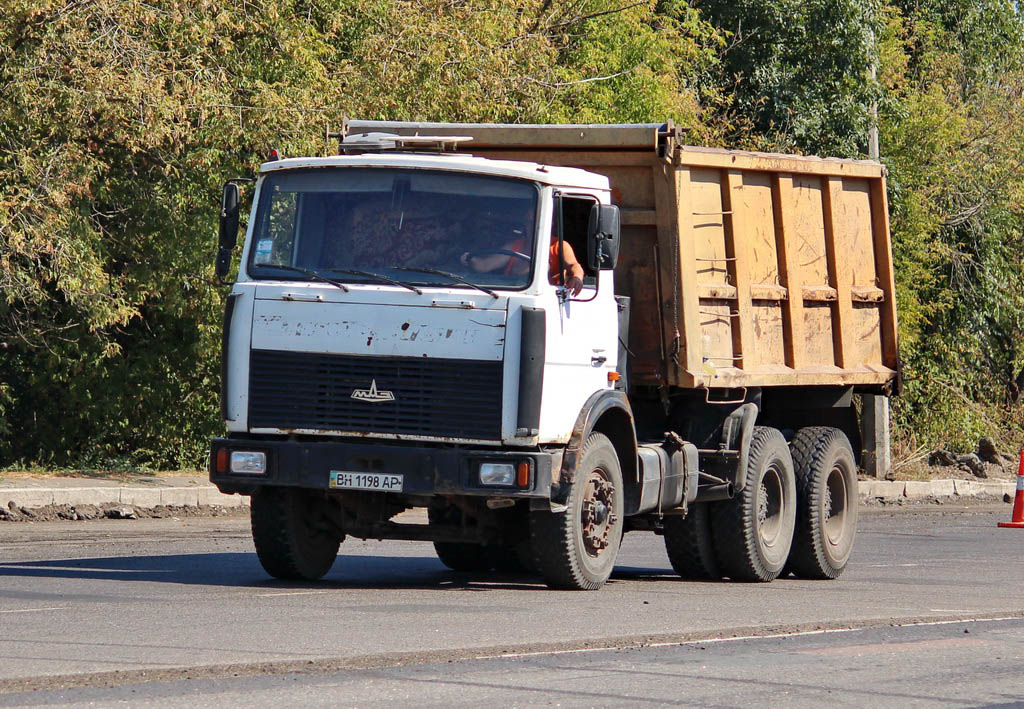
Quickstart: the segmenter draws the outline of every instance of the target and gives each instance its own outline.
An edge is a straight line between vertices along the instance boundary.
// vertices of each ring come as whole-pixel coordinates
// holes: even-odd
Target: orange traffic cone
[[[1016,483],[1016,489],[1011,521],[998,523],[998,527],[1017,528],[1024,528],[1024,450],[1022,450],[1020,456],[1020,460]]]

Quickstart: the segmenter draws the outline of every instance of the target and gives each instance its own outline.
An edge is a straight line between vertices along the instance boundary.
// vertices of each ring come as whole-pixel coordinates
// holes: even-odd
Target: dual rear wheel
[[[837,578],[848,563],[856,531],[857,504],[856,469],[852,449],[843,431],[825,427],[802,428],[788,446],[779,430],[756,426],[751,439],[744,489],[731,500],[693,504],[685,518],[667,517],[664,524],[666,550],[674,570],[688,580],[715,580],[724,577],[737,581],[765,582],[790,572],[801,578]]]

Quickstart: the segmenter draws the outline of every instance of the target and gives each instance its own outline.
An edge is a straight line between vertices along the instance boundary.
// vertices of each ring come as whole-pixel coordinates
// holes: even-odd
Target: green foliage
[[[216,206],[224,179],[249,174],[272,145],[287,155],[323,153],[345,117],[453,121],[586,122],[677,121],[693,143],[862,157],[875,100],[889,182],[902,344],[909,384],[896,410],[901,429],[927,442],[966,444],[982,431],[1020,439],[1024,317],[1022,175],[1024,159],[1024,22],[1017,4],[979,0],[693,0],[528,0],[511,4],[488,0],[248,0],[237,5],[191,0],[58,2],[54,0],[9,0],[0,19],[0,463],[129,468],[201,466],[209,436],[221,431],[217,407],[222,289],[212,283]]]
[[[373,118],[494,121],[639,120],[674,118],[698,136],[707,132],[698,107],[717,98],[704,74],[714,59],[715,33],[684,5],[643,3],[623,7],[607,0],[532,0],[511,6],[497,2],[387,2],[258,0],[235,5],[196,0],[57,2],[53,0],[12,0],[0,23],[0,464],[196,466],[203,462],[207,438],[221,430],[217,409],[222,291],[211,282],[217,199],[223,179],[249,173],[272,145],[287,155],[319,153],[331,147],[325,133],[339,128],[345,115]]]
[[[1021,272],[1024,183],[1021,168],[1024,163],[1024,76],[1021,43],[1024,21],[1009,5],[962,1],[913,4],[892,9],[882,43],[882,58],[899,57],[900,61],[884,61],[880,79],[887,91],[880,119],[883,155],[890,172],[891,209],[901,325],[902,353],[907,363],[908,392],[896,409],[899,423],[926,442],[969,448],[982,433],[1018,443],[1022,434],[1019,373],[1024,365],[1024,277]]]
[[[748,125],[753,135],[737,136],[738,142],[750,141],[760,146],[851,158],[863,153],[876,89],[868,74],[874,54],[874,34],[880,27],[876,18],[877,3],[852,0],[700,0],[694,3],[704,15],[729,37],[722,61],[723,82],[734,98],[734,110],[741,115],[740,125]]]

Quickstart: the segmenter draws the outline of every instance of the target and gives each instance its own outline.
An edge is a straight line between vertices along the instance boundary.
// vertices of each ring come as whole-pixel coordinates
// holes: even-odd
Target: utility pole
[[[868,132],[868,154],[870,159],[876,161],[880,160],[878,125],[878,111],[877,98],[872,100],[871,109],[871,121]],[[870,82],[873,88],[877,83],[877,64],[873,55],[869,67],[869,74]],[[874,46],[874,31],[872,30],[871,34],[872,46]]]
[[[891,469],[890,426],[890,404],[888,396],[873,394],[863,394],[861,398],[862,404],[861,419],[862,457],[865,473],[870,476],[881,478],[885,477]],[[868,131],[868,149],[869,159],[880,161],[880,152],[878,128],[878,110],[877,99],[873,99],[870,110],[871,120]],[[874,28],[871,32],[872,55],[869,66],[869,79],[873,90],[877,83],[877,72]]]

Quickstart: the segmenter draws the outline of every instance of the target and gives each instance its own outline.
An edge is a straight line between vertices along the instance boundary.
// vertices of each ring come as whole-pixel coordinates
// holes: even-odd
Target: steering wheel
[[[531,262],[531,257],[528,255],[521,252],[505,249],[484,249],[465,252],[467,261],[472,258],[495,254],[508,255],[506,256],[517,258],[527,262]]]

